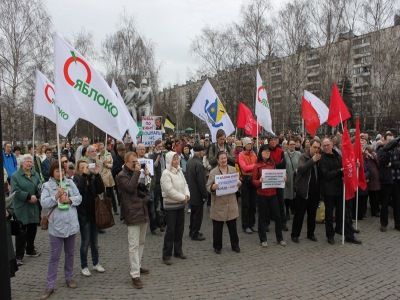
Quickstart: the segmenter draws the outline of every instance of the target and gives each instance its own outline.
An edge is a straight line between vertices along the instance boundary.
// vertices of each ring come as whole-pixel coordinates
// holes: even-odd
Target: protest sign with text
[[[284,188],[285,186],[286,170],[284,169],[263,169],[262,172],[262,189],[269,188]]]
[[[215,178],[215,183],[218,184],[218,188],[216,191],[216,195],[219,196],[236,193],[238,189],[239,175],[238,173],[231,173],[233,174],[216,175]]]

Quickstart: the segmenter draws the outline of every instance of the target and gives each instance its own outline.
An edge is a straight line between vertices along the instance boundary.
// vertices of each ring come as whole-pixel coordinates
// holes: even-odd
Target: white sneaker
[[[265,241],[261,243],[261,245],[262,247],[267,248],[268,246],[268,245],[267,241]]]
[[[96,264],[98,265],[93,266],[93,270],[97,271],[97,272],[101,273],[105,272],[105,270],[100,264]]]
[[[87,277],[91,276],[91,273],[87,267],[81,270],[82,275],[86,276]]]
[[[282,240],[282,241],[279,242],[279,246],[280,245],[284,247],[288,244],[286,242]]]

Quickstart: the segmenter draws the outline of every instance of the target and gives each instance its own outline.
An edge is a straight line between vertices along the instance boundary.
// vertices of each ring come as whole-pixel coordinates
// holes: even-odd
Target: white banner
[[[262,189],[271,188],[284,188],[285,186],[286,169],[263,169],[262,172],[262,179],[263,177],[262,185]]]
[[[55,56],[55,78],[56,96],[57,104],[64,110],[69,112],[75,116],[81,118],[90,122],[106,133],[122,141],[129,124],[129,119],[126,118],[127,114],[123,111],[128,109],[119,101],[114,93],[99,73],[87,62],[85,58],[62,38],[59,34],[54,34]]]
[[[141,164],[145,164],[150,173],[151,176],[154,176],[154,167],[153,163],[154,163],[152,159],[140,158],[139,157],[138,162]]]
[[[41,116],[45,117],[54,123],[56,123],[56,110],[58,113],[58,131],[62,136],[66,137],[69,132],[76,122],[77,118],[66,112],[56,105],[54,100],[55,96],[55,91],[54,86],[47,78],[44,74],[37,70],[36,73],[36,82],[35,95],[33,109],[33,113]]]
[[[238,189],[239,175],[238,173],[231,173],[233,174],[216,175],[215,178],[215,183],[218,184],[218,188],[216,191],[216,195],[219,196],[236,193]]]

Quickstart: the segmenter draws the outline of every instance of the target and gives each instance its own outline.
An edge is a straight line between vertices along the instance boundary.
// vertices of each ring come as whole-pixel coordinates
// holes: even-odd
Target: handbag
[[[41,227],[42,230],[46,230],[48,229],[49,219],[50,216],[54,210],[57,206],[57,205],[53,207],[52,207],[50,211],[47,215],[42,216],[41,219],[40,223]]]
[[[323,201],[320,201],[319,205],[317,209],[316,216],[316,223],[320,223],[320,224],[324,223],[325,219],[325,205]]]
[[[11,221],[10,219],[11,230],[11,234],[15,236],[19,235],[23,232],[24,228],[24,227],[23,223],[16,218],[15,214],[13,214],[12,217]]]
[[[112,211],[112,204],[111,199],[103,194],[99,194],[95,199],[95,215],[96,225],[98,229],[104,229],[112,227],[115,223]]]

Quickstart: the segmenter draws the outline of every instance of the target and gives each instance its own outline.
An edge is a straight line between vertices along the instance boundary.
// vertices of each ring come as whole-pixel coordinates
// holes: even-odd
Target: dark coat
[[[100,174],[92,174],[88,175],[84,174],[82,175],[75,175],[73,179],[82,197],[82,201],[78,208],[78,218],[80,223],[86,221],[95,222],[95,200],[97,196],[105,191],[105,188]]]
[[[296,195],[304,199],[308,199],[310,186],[309,186],[311,178],[311,172],[315,170],[315,166],[317,166],[316,171],[317,171],[316,178],[316,191],[318,198],[320,193],[320,182],[321,174],[319,166],[319,162],[314,162],[310,155],[309,150],[305,153],[301,154],[298,164],[297,173],[295,179],[295,187]]]
[[[400,162],[393,162],[393,157],[392,159],[394,149],[396,148],[400,140],[400,138],[396,138],[385,145],[384,146],[380,146],[377,150],[379,165],[380,176],[380,180],[381,184],[393,184],[393,175],[392,171],[395,164]]]
[[[218,164],[217,157],[218,151],[219,153],[218,147],[216,143],[214,143],[210,145],[208,152],[208,156],[207,158],[212,168],[215,168]],[[235,166],[235,157],[230,146],[226,143],[225,142],[224,146],[226,150],[228,157],[228,164],[231,166]]]
[[[113,161],[112,172],[112,176],[115,178],[121,171],[123,167],[124,163],[124,158],[123,158],[119,155],[118,154],[113,152],[112,155]]]
[[[190,205],[201,205],[205,202],[203,201],[208,199],[208,193],[206,187],[206,176],[204,167],[201,158],[194,156],[188,162],[186,167],[186,171],[185,178],[186,176],[191,197],[190,198]]]
[[[342,196],[343,192],[343,183],[342,178],[343,174],[341,170],[342,166],[341,156],[333,149],[333,154],[329,154],[323,153],[320,160],[319,164],[321,173],[321,194],[324,196]]]
[[[46,158],[41,164],[42,176],[43,176],[45,181],[48,181],[50,177],[50,167],[53,161],[52,157],[51,159]]]
[[[125,166],[124,166],[121,172],[117,175],[116,180],[121,202],[121,210],[122,216],[126,225],[136,225],[140,224],[147,223],[149,219],[147,202],[149,201],[149,194],[143,195],[143,193],[138,191],[140,171],[132,171]]]
[[[377,157],[375,153],[374,154],[373,152],[372,157],[367,156],[364,161],[366,173],[367,174],[366,179],[368,180],[367,185],[368,183],[368,190],[371,191],[379,191],[381,188],[380,180],[379,175],[380,177],[379,170],[379,165]]]

